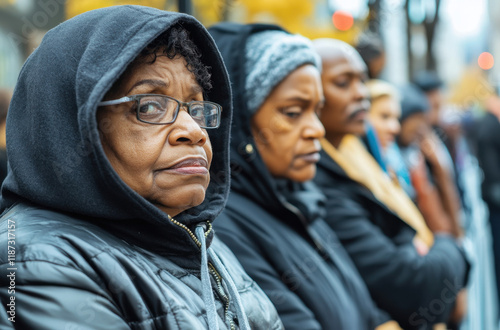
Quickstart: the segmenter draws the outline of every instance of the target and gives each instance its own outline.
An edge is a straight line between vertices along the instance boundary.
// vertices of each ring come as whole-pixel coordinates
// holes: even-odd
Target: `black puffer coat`
[[[231,115],[231,97],[227,73],[213,41],[202,25],[190,16],[135,6],[121,6],[91,11],[69,20],[48,32],[41,44],[24,65],[12,100],[7,122],[7,144],[11,169],[2,188],[2,208],[4,212],[0,222],[0,299],[4,310],[0,315],[0,328],[43,329],[204,329],[215,320],[219,328],[245,328],[246,318],[252,329],[279,329],[283,327],[272,304],[260,288],[246,274],[230,250],[213,235],[210,224],[223,209],[229,188],[229,139]],[[106,157],[99,136],[96,117],[97,104],[128,65],[148,43],[176,23],[186,28],[203,53],[202,61],[212,69],[214,89],[207,94],[207,99],[221,104],[224,108],[221,128],[209,132],[214,154],[211,169],[211,181],[202,204],[179,214],[174,220],[127,186],[113,169]],[[206,235],[193,233],[200,226],[206,229]],[[205,240],[208,247],[206,258],[202,244]]]
[[[432,329],[434,324],[446,322],[454,306],[457,293],[466,285],[469,267],[464,251],[452,236],[441,234],[434,235],[434,244],[427,255],[420,257],[412,243],[415,231],[372,194],[366,187],[351,179],[344,171],[327,153],[322,151],[315,181],[327,197],[327,215],[324,219],[335,232],[359,271],[377,305],[388,313],[405,329]]]

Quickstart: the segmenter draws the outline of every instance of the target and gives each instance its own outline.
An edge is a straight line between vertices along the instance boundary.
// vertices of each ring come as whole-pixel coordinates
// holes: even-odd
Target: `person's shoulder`
[[[266,217],[271,216],[270,213],[250,197],[240,192],[231,190],[228,199],[226,206],[219,218],[242,219],[250,220],[255,219],[255,215],[257,214],[262,217],[262,216]]]
[[[477,127],[478,125],[478,137],[479,141],[487,141],[495,139],[500,133],[500,123],[498,117],[488,111],[478,122]]]
[[[349,184],[351,180],[346,173],[335,160],[333,160],[323,149],[320,153],[321,157],[319,162],[317,164],[316,174],[313,180],[319,186],[323,189],[325,188],[336,187],[334,186]]]
[[[276,239],[277,233],[284,230],[290,230],[280,218],[247,196],[243,194],[235,192],[231,192],[226,206],[222,213],[218,216],[214,222],[214,227],[217,233],[226,244],[228,240],[240,241],[244,240],[259,241],[264,241]]]
[[[5,246],[9,245],[15,248],[15,257],[18,262],[31,262],[35,261],[46,262],[78,268],[78,258],[88,258],[98,254],[110,246],[109,240],[114,237],[95,225],[64,213],[28,204],[16,204],[5,212],[0,219],[0,245]]]

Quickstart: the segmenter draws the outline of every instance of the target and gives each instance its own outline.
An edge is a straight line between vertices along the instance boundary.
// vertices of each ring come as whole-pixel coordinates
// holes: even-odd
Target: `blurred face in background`
[[[429,119],[429,124],[433,126],[437,126],[439,125],[440,113],[443,106],[444,98],[442,93],[440,89],[436,89],[428,92],[426,94],[430,106],[430,110],[428,115]]]
[[[252,133],[258,150],[267,168],[274,177],[285,178],[299,182],[309,181],[314,177],[321,147],[319,141],[323,137],[325,132],[318,115],[324,104],[323,93],[318,69],[312,65],[303,65],[291,73],[279,84],[272,91],[252,119]]]
[[[385,52],[383,52],[378,56],[369,61],[368,68],[369,73],[371,78],[375,78],[379,77],[386,64],[386,57]]]
[[[320,39],[315,41],[315,46],[322,59],[323,69],[321,76],[325,98],[325,106],[321,114],[320,118],[325,128],[327,139],[335,146],[337,147],[344,135],[349,134],[353,134],[360,135],[364,133],[364,128],[365,118],[370,105],[368,99],[368,90],[364,83],[367,78],[367,68],[357,51],[349,45],[334,39]]]
[[[368,115],[368,119],[375,130],[382,148],[385,149],[392,143],[400,132],[401,128],[399,121],[401,115],[400,102],[392,96],[386,95],[378,98],[373,101]]]
[[[404,120],[401,124],[401,129],[398,141],[401,146],[405,147],[413,143],[420,142],[425,136],[429,130],[427,114],[425,113],[415,113],[410,116]]]

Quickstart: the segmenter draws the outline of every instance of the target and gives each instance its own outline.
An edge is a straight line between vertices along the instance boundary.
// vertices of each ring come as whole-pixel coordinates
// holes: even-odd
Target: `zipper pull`
[[[204,222],[200,222],[202,223],[199,223],[195,226],[197,227],[201,227],[203,230],[205,234],[207,231],[207,224]]]

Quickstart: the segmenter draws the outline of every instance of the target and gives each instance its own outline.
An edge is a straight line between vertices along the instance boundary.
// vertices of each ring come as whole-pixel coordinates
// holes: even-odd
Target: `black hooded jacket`
[[[262,288],[275,304],[286,329],[372,329],[389,319],[373,303],[365,286],[355,268],[334,234],[321,218],[324,212],[324,197],[311,183],[299,184],[273,178],[258,153],[250,129],[250,113],[247,109],[244,90],[245,82],[245,45],[251,33],[280,28],[270,25],[244,25],[223,23],[209,28],[221,52],[230,75],[233,88],[234,117],[231,144],[231,191],[226,208],[218,219],[215,225],[217,235],[231,248],[249,274]]]
[[[0,222],[0,295],[2,306],[8,311],[0,313],[0,328],[13,327],[24,329],[202,329],[215,320],[220,329],[244,327],[246,312],[250,326],[256,329],[278,329],[282,326],[274,307],[262,291],[245,273],[230,250],[214,236],[212,231],[207,231],[208,264],[199,262],[204,258],[203,235],[194,235],[195,227],[202,223],[207,229],[224,207],[229,189],[229,137],[232,112],[229,80],[220,55],[211,37],[200,23],[190,16],[137,6],[118,6],[87,12],[61,24],[47,33],[41,44],[27,60],[20,74],[7,119],[7,146],[10,168],[2,189],[2,202],[3,215]],[[221,128],[209,132],[214,155],[210,171],[211,179],[203,204],[181,213],[173,219],[128,187],[113,169],[104,152],[99,136],[96,115],[98,102],[144,47],[173,25],[182,25],[202,52],[202,63],[211,67],[214,88],[207,95],[207,99],[221,104],[223,108]]]
[[[315,181],[327,197],[327,211],[326,222],[335,232],[356,266],[367,285],[372,296],[379,307],[386,311],[405,329],[432,329],[433,324],[446,322],[453,308],[457,293],[465,286],[469,267],[463,251],[452,237],[445,235],[435,235],[433,245],[426,256],[419,256],[412,242],[415,231],[377,199],[367,188],[352,180],[344,171],[326,152],[322,152]]]

